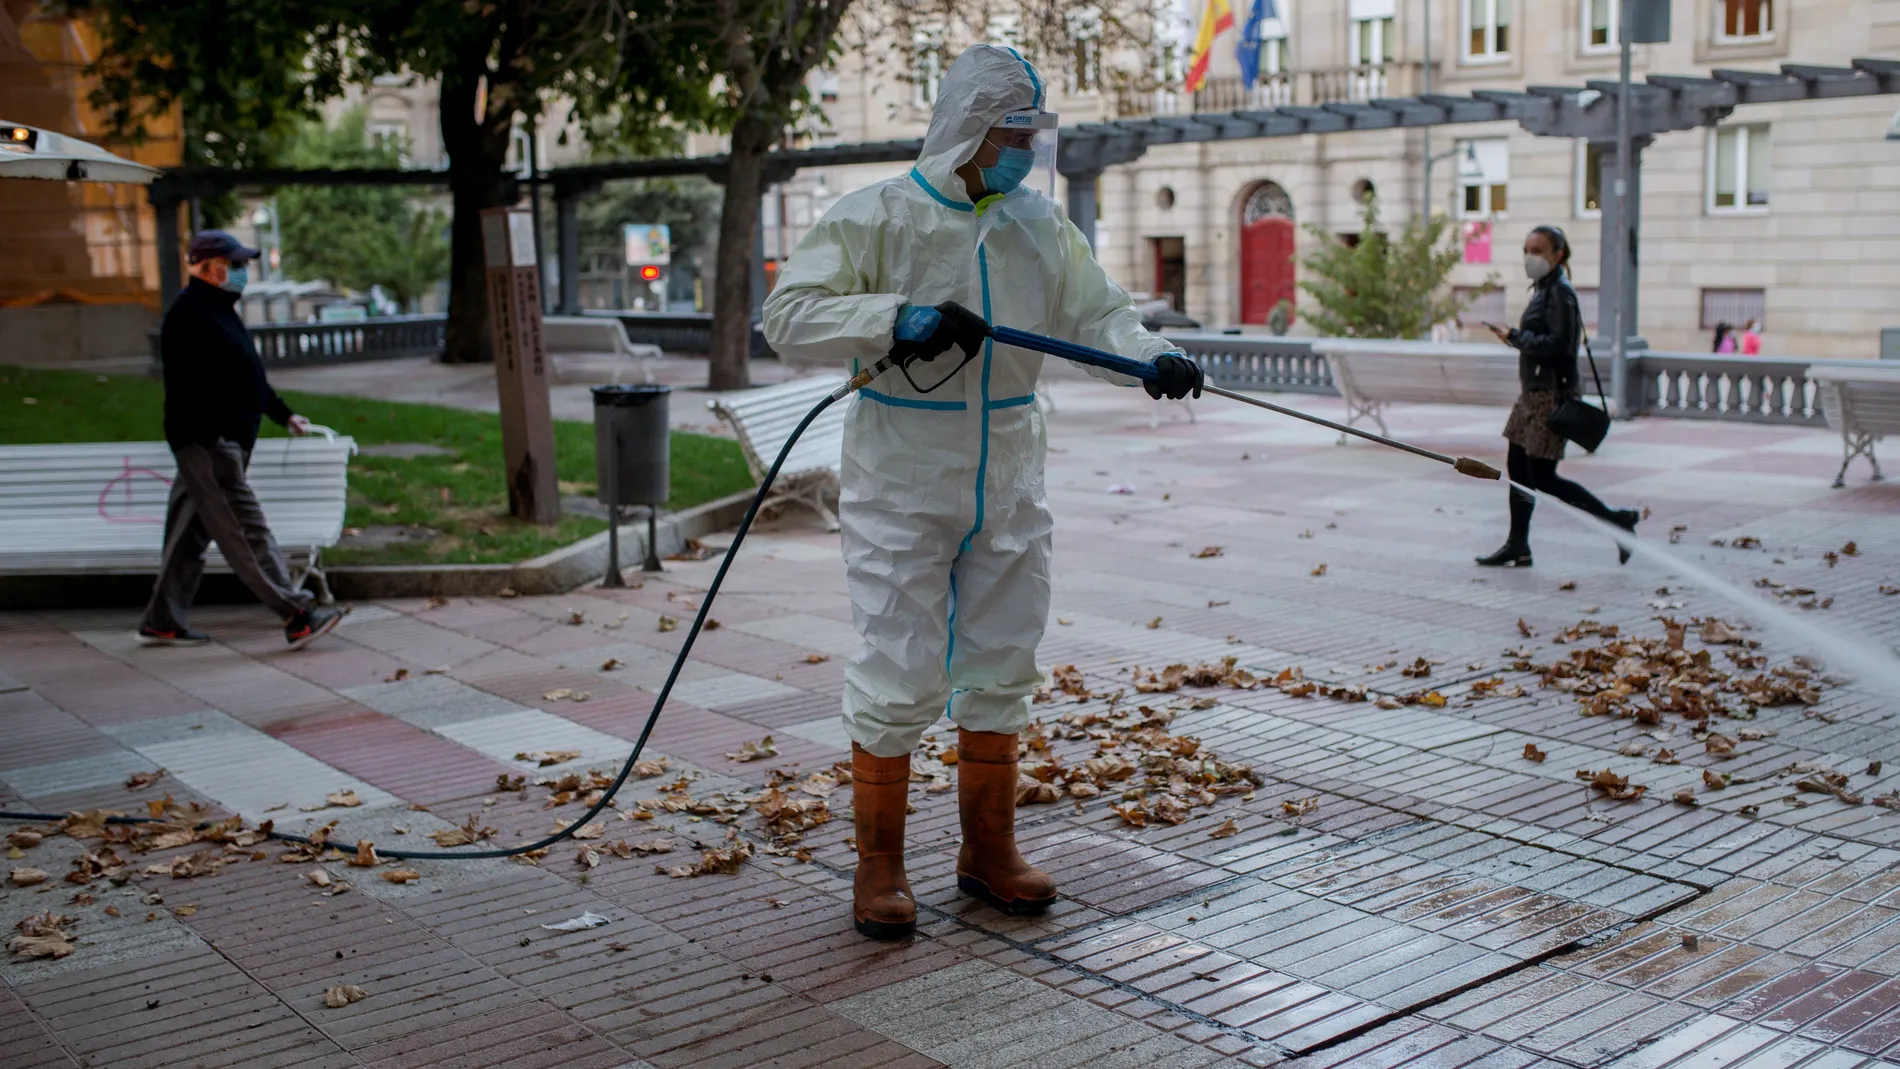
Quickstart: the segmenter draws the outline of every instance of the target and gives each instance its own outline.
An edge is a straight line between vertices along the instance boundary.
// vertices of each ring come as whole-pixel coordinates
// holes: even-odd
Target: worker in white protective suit
[[[843,716],[853,747],[856,841],[854,924],[866,936],[897,939],[915,930],[915,904],[902,866],[909,755],[929,726],[946,711],[959,728],[957,769],[963,841],[956,866],[959,888],[1009,913],[1040,913],[1055,897],[1055,881],[1023,860],[1013,837],[1019,739],[1040,674],[1034,659],[1049,611],[1052,520],[1044,498],[1044,422],[1033,401],[1042,355],[989,342],[988,324],[1006,325],[1153,362],[1162,373],[1149,392],[1177,398],[1200,389],[1201,371],[1165,340],[1143,329],[1131,301],[1094,260],[1088,243],[1052,198],[1055,116],[1042,110],[1045,86],[1033,66],[1012,49],[979,44],[963,53],[946,72],[919,160],[908,174],[842,196],[795,249],[764,308],[764,334],[774,350],[790,363],[849,363],[854,372],[894,353],[905,365],[859,391],[846,418],[839,516],[853,618],[864,644],[846,666]],[[1135,380],[1089,369],[1126,386]]]

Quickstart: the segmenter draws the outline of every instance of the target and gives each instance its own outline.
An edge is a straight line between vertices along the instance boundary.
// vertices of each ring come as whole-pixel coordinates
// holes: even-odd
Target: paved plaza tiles
[[[49,872],[45,884],[0,889],[5,925],[48,910],[73,917],[74,952],[57,960],[0,959],[0,1062],[10,1069],[78,1066],[1043,1067],[1354,1066],[1827,1069],[1900,1064],[1900,812],[1874,802],[1900,788],[1900,698],[1828,661],[1818,699],[1709,725],[1736,741],[1722,757],[1684,720],[1581,716],[1580,696],[1510,666],[1563,658],[1604,636],[1552,642],[1586,618],[1644,639],[1665,637],[1663,618],[1733,624],[1774,667],[1808,653],[1710,590],[1641,560],[1619,568],[1610,542],[1547,506],[1536,519],[1534,569],[1481,573],[1470,560],[1503,540],[1504,493],[1442,467],[1215,400],[1153,412],[1139,395],[1065,377],[1051,385],[1049,496],[1057,514],[1055,612],[1041,662],[1075,666],[1090,701],[1037,704],[1039,718],[1107,712],[1107,696],[1167,664],[1234,664],[1264,678],[1294,667],[1324,688],[1368,687],[1368,701],[1301,696],[1299,686],[1191,688],[1122,698],[1176,713],[1168,731],[1257,773],[1259,785],[1195,809],[1184,823],[1129,824],[1116,792],[1020,809],[1025,852],[1062,882],[1062,901],[1043,918],[1005,918],[955,892],[955,792],[915,787],[908,865],[923,908],[914,942],[871,944],[850,931],[849,788],[829,798],[835,818],[773,853],[756,817],[656,810],[652,822],[611,820],[590,868],[570,841],[532,867],[505,861],[415,862],[412,883],[337,861],[279,864],[280,847],[237,850],[216,874],[175,879],[166,864],[203,844],[131,857],[123,885],[61,881],[100,842],[53,835],[6,864]],[[519,843],[580,812],[532,780],[617,763],[639,729],[679,641],[717,560],[676,563],[627,592],[359,604],[333,638],[291,654],[255,606],[205,606],[192,621],[219,641],[191,651],[136,647],[133,609],[0,613],[0,806],[48,811],[138,810],[162,795],[295,830],[337,820],[337,839],[419,847],[464,821]],[[1830,489],[1839,440],[1826,430],[1653,420],[1618,426],[1603,450],[1564,469],[1613,503],[1647,507],[1643,534],[1771,601],[1888,658],[1899,634],[1900,485]],[[793,515],[749,541],[650,747],[693,796],[754,796],[784,771],[803,778],[848,756],[836,712],[851,631],[836,537]],[[1393,432],[1448,452],[1498,458],[1499,410],[1416,405],[1391,414]],[[734,874],[666,875],[734,830],[755,848]],[[670,855],[616,857],[608,844],[661,835],[684,845]],[[1647,791],[1622,801],[1576,777],[1607,770]],[[1076,764],[1094,747],[1058,730],[1053,753]],[[777,755],[744,763],[726,757],[770,734]],[[542,927],[589,911],[608,923],[572,933]],[[575,751],[547,770],[515,758],[529,751]],[[632,810],[660,780],[633,780],[618,802]],[[332,1009],[325,992],[348,984],[367,996]],[[127,777],[162,768],[164,778],[135,790]],[[1336,415],[1336,400],[1288,399]]]

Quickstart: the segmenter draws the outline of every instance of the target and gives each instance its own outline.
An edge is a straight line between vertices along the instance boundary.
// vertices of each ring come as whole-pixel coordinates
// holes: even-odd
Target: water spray
[[[1484,462],[1471,457],[1455,457],[1290,408],[1215,386],[1203,384],[1201,391],[1313,424],[1442,463],[1467,476],[1495,481],[1502,478],[1501,471]],[[1003,326],[992,327],[991,335],[998,342],[1118,373],[1146,382],[1155,382],[1160,374],[1152,363],[1120,356],[1080,345]]]

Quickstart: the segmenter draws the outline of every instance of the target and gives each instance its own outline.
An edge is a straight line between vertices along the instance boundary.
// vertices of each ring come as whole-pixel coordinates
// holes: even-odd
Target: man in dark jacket
[[[211,230],[194,235],[188,254],[190,281],[165,314],[160,332],[165,391],[164,431],[178,468],[169,499],[162,567],[137,637],[144,645],[203,645],[209,637],[186,626],[185,617],[203,574],[205,549],[214,541],[230,568],[263,604],[283,619],[287,644],[298,649],[335,627],[342,615],[339,610],[313,606],[311,595],[292,584],[288,567],[246,478],[246,467],[264,415],[298,435],[307,433],[308,421],[294,414],[268,383],[262,363],[235,306],[247,280],[249,262],[259,254],[224,231]]]

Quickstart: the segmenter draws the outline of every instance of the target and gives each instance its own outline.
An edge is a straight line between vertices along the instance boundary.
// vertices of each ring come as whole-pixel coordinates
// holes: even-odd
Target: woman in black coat
[[[1556,474],[1566,441],[1547,426],[1548,417],[1565,399],[1578,395],[1578,352],[1582,338],[1581,312],[1576,295],[1568,280],[1570,248],[1563,232],[1554,226],[1540,226],[1531,232],[1524,245],[1526,274],[1532,279],[1532,295],[1516,330],[1485,324],[1503,343],[1519,350],[1520,395],[1512,409],[1503,432],[1509,444],[1507,470],[1512,481],[1552,495],[1626,531],[1633,531],[1641,516],[1637,510],[1608,508],[1585,488]],[[1476,558],[1479,565],[1527,567],[1533,563],[1527,535],[1536,498],[1514,488],[1510,495],[1510,532],[1506,543],[1492,555]],[[1618,548],[1620,560],[1627,561],[1629,551]]]

